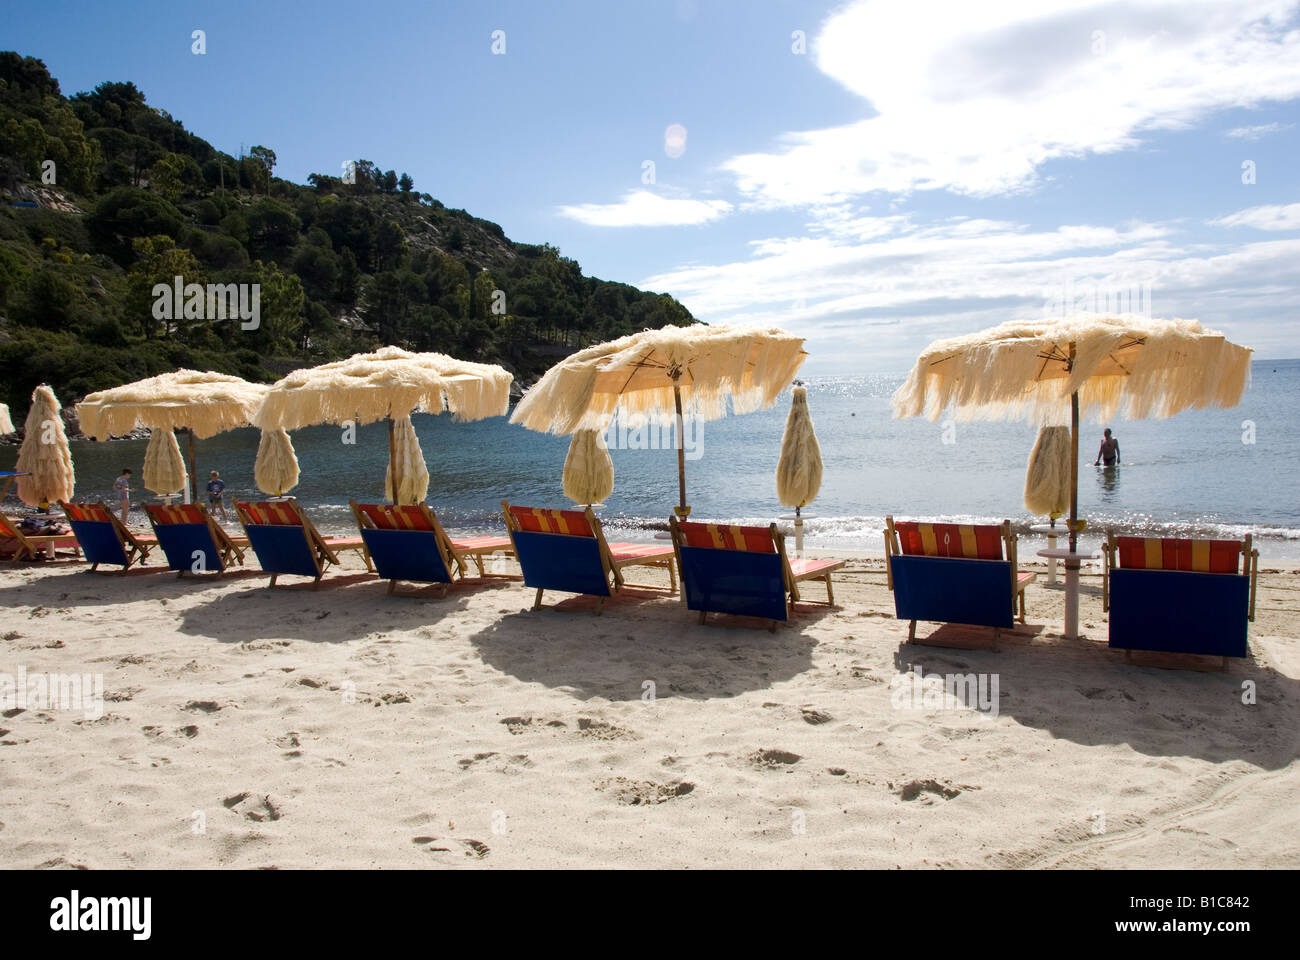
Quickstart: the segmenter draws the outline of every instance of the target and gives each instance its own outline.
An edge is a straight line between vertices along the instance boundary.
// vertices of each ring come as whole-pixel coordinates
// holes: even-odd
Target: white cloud
[[[1256,229],[1273,231],[1300,230],[1300,202],[1283,205],[1264,205],[1248,208],[1226,216],[1209,221],[1210,225],[1230,227],[1244,226]]]
[[[1291,128],[1294,124],[1283,124],[1279,122],[1273,122],[1266,124],[1244,126],[1231,129],[1226,132],[1225,136],[1229,138],[1254,141],[1275,133]]]
[[[966,333],[1007,319],[1040,317],[1068,291],[1082,309],[1091,301],[1104,310],[1106,297],[1128,299],[1130,306],[1149,308],[1154,315],[1194,317],[1265,353],[1293,349],[1300,282],[1293,265],[1300,260],[1300,237],[1231,246],[1186,238],[1175,225],[1135,222],[1117,228],[1082,224],[1037,231],[1014,223],[952,219],[930,224],[894,223],[890,232],[865,240],[832,236],[773,238],[754,242],[750,259],[712,266],[690,266],[644,279],[643,287],[671,292],[702,320],[782,325],[806,336],[817,370],[903,370],[933,338]]]
[[[947,4],[943,8],[885,0],[859,0],[829,17],[813,45],[819,69],[869,102],[876,115],[848,125],[786,134],[775,151],[734,156],[724,164],[752,206],[773,207],[836,203],[865,193],[941,189],[977,196],[1011,193],[1033,186],[1041,166],[1050,159],[1131,149],[1148,130],[1186,128],[1218,110],[1300,97],[1300,31],[1294,23],[1300,0],[1131,0],[1125,3],[1066,0],[1049,5],[1033,0]]]
[[[619,203],[567,205],[559,208],[559,214],[591,226],[614,227],[641,226],[674,226],[703,224],[725,216],[733,209],[732,204],[724,200],[702,200],[665,196],[645,190],[630,191]]]

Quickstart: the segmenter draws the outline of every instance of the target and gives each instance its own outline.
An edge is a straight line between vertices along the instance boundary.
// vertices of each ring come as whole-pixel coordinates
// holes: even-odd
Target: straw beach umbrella
[[[807,403],[807,390],[801,385],[796,385],[792,392],[792,402],[782,439],[781,452],[776,471],[777,495],[782,505],[795,508],[796,552],[802,553],[802,507],[813,501],[819,491],[823,473],[823,466],[820,449]]]
[[[25,429],[15,468],[18,473],[17,493],[21,501],[33,507],[62,500],[72,500],[75,482],[75,474],[69,446],[61,414],[61,406],[50,387],[41,384],[33,393],[31,405],[25,423]]]
[[[145,454],[142,475],[142,482],[146,488],[161,496],[171,496],[184,490],[187,478],[185,466],[174,432],[168,430],[154,430],[151,435]]]
[[[1249,383],[1250,350],[1227,341],[1223,334],[1205,328],[1196,320],[1080,314],[1057,320],[1013,321],[976,334],[934,342],[922,353],[908,379],[893,396],[894,416],[926,415],[934,421],[948,408],[960,419],[997,419],[1034,418],[1050,424],[1070,423],[1069,552],[1067,559],[1066,635],[1077,637],[1078,577],[1077,536],[1084,525],[1078,516],[1078,430],[1081,414],[1108,420],[1118,412],[1129,418],[1166,418],[1185,409],[1235,406]]]
[[[562,475],[564,494],[579,505],[594,505],[603,502],[612,492],[614,485],[614,472],[612,460],[601,432],[597,430],[579,430],[573,434]]]
[[[410,417],[410,415],[393,418],[393,438],[394,456],[386,475],[386,496],[395,503],[413,504],[425,500],[428,490],[429,476],[423,453]],[[393,479],[393,468],[396,463],[399,488],[394,496]]]
[[[189,430],[189,467],[192,494],[197,498],[197,475],[194,453],[194,438],[204,439],[225,431],[248,425],[267,391],[267,387],[224,374],[181,369],[114,388],[89,394],[76,407],[82,431],[92,439],[103,440],[143,426],[157,432],[183,428]]]
[[[459,360],[439,353],[413,353],[391,345],[375,352],[292,372],[270,388],[253,421],[260,427],[292,430],[311,425],[350,422],[361,425],[387,418],[389,425],[389,476],[397,475],[397,492],[414,489],[403,481],[394,420],[418,411],[436,413],[448,410],[457,421],[472,421],[507,413],[512,375],[500,366]]]
[[[510,421],[537,431],[565,435],[584,429],[603,429],[617,409],[626,416],[676,422],[679,483],[678,516],[687,517],[683,423],[687,416],[701,422],[725,416],[729,400],[734,413],[746,413],[771,406],[793,378],[806,356],[802,349],[803,339],[780,329],[697,325],[686,327],[670,326],[649,330],[583,349],[551,367],[520,401]]]
[[[0,435],[8,435],[16,432],[10,416],[9,408],[4,404],[0,403]]]
[[[261,491],[272,496],[281,496],[297,485],[299,478],[299,467],[289,434],[281,428],[262,429],[255,462],[254,477],[256,484]]]
[[[1031,513],[1049,516],[1053,522],[1069,510],[1071,489],[1070,484],[1071,440],[1069,428],[1062,426],[1044,426],[1040,430],[1028,463],[1024,493],[1024,504]]]

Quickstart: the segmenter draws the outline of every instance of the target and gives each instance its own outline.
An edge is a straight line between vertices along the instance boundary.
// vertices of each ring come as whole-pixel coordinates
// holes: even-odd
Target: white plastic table
[[[1057,546],[1057,540],[1059,536],[1068,536],[1068,530],[1062,526],[1053,526],[1049,524],[1037,524],[1030,527],[1031,531],[1046,534],[1049,550],[1055,550]],[[1054,586],[1057,582],[1057,557],[1048,557],[1047,578],[1047,584]]]
[[[1065,636],[1070,640],[1078,639],[1079,574],[1083,560],[1095,559],[1101,555],[1098,551],[1084,552],[1072,552],[1068,549],[1047,549],[1038,551],[1038,556],[1050,559],[1061,559],[1065,564]]]

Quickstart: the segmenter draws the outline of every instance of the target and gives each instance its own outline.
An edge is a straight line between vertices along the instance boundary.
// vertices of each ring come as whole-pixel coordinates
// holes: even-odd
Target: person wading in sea
[[[1112,431],[1107,427],[1104,431],[1104,438],[1100,446],[1098,456],[1093,466],[1104,464],[1107,468],[1120,464],[1120,451],[1118,441],[1112,437]]]

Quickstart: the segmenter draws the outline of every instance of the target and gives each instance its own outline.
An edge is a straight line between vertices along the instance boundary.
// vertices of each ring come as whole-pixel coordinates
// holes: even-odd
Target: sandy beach
[[[314,590],[301,579],[269,591],[256,569],[208,581],[180,580],[152,565],[124,576],[89,574],[79,562],[30,565],[4,573],[0,673],[103,674],[103,711],[12,707],[0,713],[0,866],[9,868],[388,867],[905,867],[1300,867],[1300,640],[1300,590],[1293,570],[1262,574],[1249,660],[1197,670],[1155,667],[1194,662],[1139,655],[1137,666],[1107,648],[1097,569],[1084,578],[1081,640],[1062,639],[1062,589],[1038,583],[1028,588],[1029,622],[988,650],[988,631],[922,624],[964,650],[905,644],[906,624],[895,620],[880,557],[860,557],[837,578],[835,609],[808,605],[774,633],[725,616],[700,627],[675,599],[649,593],[624,595],[594,618],[590,598],[546,597],[559,608],[530,612],[532,592],[516,581],[467,582],[443,598],[407,584],[393,597],[353,559]],[[996,683],[996,710],[972,697],[924,698],[903,680],[919,666],[925,675],[974,674]]]

